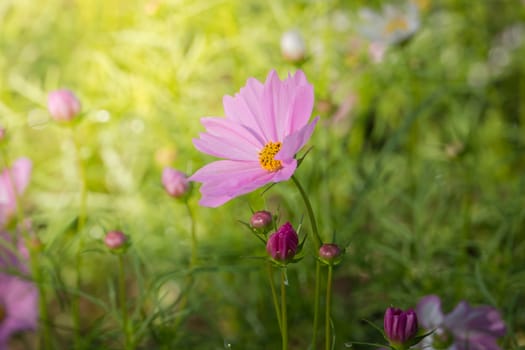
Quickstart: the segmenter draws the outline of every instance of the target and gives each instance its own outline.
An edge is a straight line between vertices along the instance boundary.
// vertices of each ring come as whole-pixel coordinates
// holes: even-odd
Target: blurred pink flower
[[[17,201],[16,203],[17,197],[23,193],[29,182],[32,168],[32,164],[30,160],[26,158],[20,158],[15,161],[10,169],[4,169],[0,175],[0,227],[5,225],[11,215],[13,215],[16,211]]]
[[[0,337],[0,350],[8,350],[7,344],[10,337],[17,332],[29,330],[36,330],[38,321],[38,292],[36,286],[24,277],[28,269],[25,263],[18,258],[11,250],[17,250],[12,245],[10,235],[4,232],[0,234]]]
[[[238,196],[248,193],[269,183],[288,180],[293,174],[297,166],[297,160],[293,157],[308,141],[319,118],[315,118],[312,122],[308,123],[312,111],[314,100],[313,86],[309,84],[303,72],[298,70],[293,76],[289,74],[285,80],[281,81],[273,69],[269,74],[264,84],[253,78],[248,79],[246,84],[235,97],[225,96],[223,100],[226,118],[201,118],[207,132],[200,134],[200,138],[194,140],[195,147],[201,152],[224,159],[206,165],[191,176],[189,180],[203,183],[200,190],[202,194],[200,204],[204,206],[217,207]]]
[[[440,348],[458,350],[501,350],[497,343],[497,339],[505,334],[506,328],[499,312],[496,308],[485,305],[474,307],[470,306],[468,302],[464,301],[460,302],[451,313],[444,315],[441,309],[441,301],[439,297],[435,295],[429,295],[421,299],[417,306],[417,314],[420,325],[428,330],[437,329],[432,335],[424,339],[422,345],[424,349],[433,349],[434,343],[440,344]]]
[[[185,174],[172,168],[167,167],[163,169],[162,178],[162,183],[167,193],[171,196],[177,198],[183,197],[187,193],[189,189],[189,185],[187,177]]]
[[[80,101],[78,99],[72,91],[65,89],[61,89],[49,93],[48,98],[48,109],[52,117],[57,121],[66,122],[71,120],[80,113],[81,107]]]

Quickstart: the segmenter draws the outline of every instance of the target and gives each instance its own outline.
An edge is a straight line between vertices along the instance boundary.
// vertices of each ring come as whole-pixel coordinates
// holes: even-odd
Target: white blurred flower
[[[359,18],[357,28],[358,32],[373,43],[379,44],[386,46],[398,43],[410,37],[419,29],[420,25],[419,8],[413,3],[408,3],[402,6],[385,5],[380,12],[375,12],[368,8],[364,8],[359,11]]]
[[[296,30],[291,30],[284,33],[281,38],[281,43],[280,41],[282,55],[288,60],[294,62],[300,61],[305,58],[306,52],[306,46],[303,38],[300,32]]]

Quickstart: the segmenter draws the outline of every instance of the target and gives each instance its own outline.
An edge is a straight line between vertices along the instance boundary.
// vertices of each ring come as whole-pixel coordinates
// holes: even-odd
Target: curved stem
[[[192,242],[191,257],[190,264],[190,268],[194,267],[196,263],[197,257],[197,244],[196,227],[196,223],[195,218],[188,199],[185,199],[184,201],[191,223],[190,229]]]
[[[307,210],[311,225],[315,238],[314,243],[316,250],[316,254],[322,244],[322,241],[318,229],[317,224],[311,203],[304,189],[299,182],[293,174],[292,180],[298,189],[305,204]],[[316,275],[314,305],[314,318],[313,322],[312,343],[311,345],[315,350],[317,338],[317,330],[319,309],[320,289],[320,262],[318,259],[316,262]]]
[[[275,287],[275,285],[272,274],[272,266],[270,262],[268,262],[267,265],[268,279],[269,279],[272,295],[273,302],[276,315],[277,318],[280,331],[282,332],[282,328],[281,313],[279,306],[277,293]]]
[[[295,176],[293,174],[292,179],[294,183],[298,189],[304,202],[307,209],[308,214],[312,228],[315,238],[315,246],[317,250],[318,250],[322,243],[318,229],[314,213],[309,199],[305,191]]]
[[[331,340],[330,330],[331,312],[331,292],[332,280],[333,266],[330,264],[328,267],[327,285],[326,290],[325,316],[325,350],[330,350]]]
[[[281,324],[282,346],[282,350],[287,350],[288,339],[287,320],[286,292],[287,279],[286,272],[286,267],[281,269],[281,314],[282,312],[281,319]]]

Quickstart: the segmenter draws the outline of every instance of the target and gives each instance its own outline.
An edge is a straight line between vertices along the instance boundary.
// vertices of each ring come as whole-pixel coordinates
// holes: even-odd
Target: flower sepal
[[[432,331],[417,335],[403,343],[402,343],[391,341],[387,338],[386,334],[383,331],[384,338],[388,341],[389,341],[389,348],[395,350],[407,350],[421,342],[423,339],[435,332],[435,330],[432,330]],[[434,347],[432,348],[439,349],[448,349],[448,347],[444,348],[438,347],[440,348]]]

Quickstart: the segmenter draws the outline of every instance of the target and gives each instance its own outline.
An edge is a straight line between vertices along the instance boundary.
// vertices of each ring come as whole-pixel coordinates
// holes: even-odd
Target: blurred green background
[[[190,174],[213,158],[196,152],[191,141],[203,130],[199,118],[223,115],[222,96],[236,94],[250,76],[263,81],[273,67],[283,76],[301,67],[316,90],[314,113],[322,118],[309,144],[313,147],[296,174],[308,190],[324,238],[348,247],[345,259],[335,272],[333,322],[338,350],[351,341],[381,341],[375,330],[361,321],[364,317],[380,326],[386,306],[412,307],[426,294],[440,294],[447,312],[460,300],[499,307],[509,328],[501,348],[511,350],[525,347],[525,64],[525,5],[520,0],[415,0],[419,24],[409,39],[389,45],[380,63],[371,59],[369,38],[361,36],[363,21],[358,12],[366,5],[378,12],[387,1],[348,1],[134,0],[0,0],[0,124],[8,129],[7,152],[11,159],[26,155],[34,161],[33,177],[25,199],[26,211],[45,246],[41,260],[47,275],[55,349],[70,349],[72,336],[67,287],[75,282],[74,254],[79,235],[74,232],[79,209],[79,184],[74,140],[78,142],[87,173],[88,202],[83,275],[85,343],[89,349],[119,349],[120,334],[111,314],[115,258],[105,253],[101,241],[104,232],[118,227],[130,235],[134,245],[127,259],[131,271],[128,282],[141,349],[275,349],[281,345],[263,262],[249,257],[264,255],[264,248],[237,220],[249,221],[252,209],[269,209],[297,225],[307,213],[292,183],[279,183],[261,196],[261,190],[215,209],[199,208],[196,188],[190,203],[196,212],[200,262],[192,272],[196,282],[187,290],[185,283],[190,252],[190,221],[184,205],[166,196],[159,180],[162,168],[168,165]],[[311,333],[314,260],[309,252],[303,261],[289,268],[290,349],[307,349]],[[82,102],[83,114],[74,129],[60,126],[50,118],[46,106],[47,92],[64,86],[76,92]],[[306,43],[306,59],[293,63],[283,58],[280,46],[281,35],[291,29],[300,32]],[[178,294],[188,292],[189,302],[183,307],[170,305]],[[176,320],[185,321],[174,332]]]

